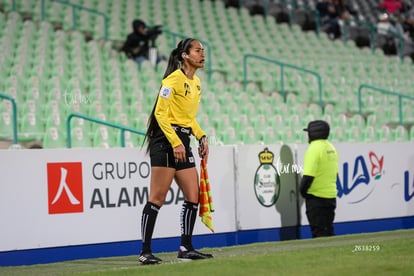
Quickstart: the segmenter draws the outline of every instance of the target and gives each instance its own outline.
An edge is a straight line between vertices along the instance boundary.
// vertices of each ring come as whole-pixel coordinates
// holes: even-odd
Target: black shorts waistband
[[[182,127],[177,125],[172,125],[172,127],[176,132],[178,131],[186,134],[189,135],[191,134],[191,128]]]

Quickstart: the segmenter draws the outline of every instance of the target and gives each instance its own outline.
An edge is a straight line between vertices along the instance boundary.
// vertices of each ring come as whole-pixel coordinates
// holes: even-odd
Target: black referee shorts
[[[173,148],[164,134],[161,130],[157,132],[155,136],[152,140],[150,146],[150,161],[152,167],[162,167],[175,168],[176,170],[180,170],[195,167],[195,161],[190,144],[191,129],[178,126],[173,126],[178,136],[181,140],[186,150],[186,162],[176,162],[174,157]]]

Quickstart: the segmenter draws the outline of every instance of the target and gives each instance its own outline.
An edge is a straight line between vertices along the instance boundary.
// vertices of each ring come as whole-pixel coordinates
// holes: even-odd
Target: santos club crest
[[[269,207],[275,204],[279,196],[280,190],[280,179],[277,170],[273,164],[274,154],[267,149],[269,148],[265,148],[262,152],[259,153],[259,157],[260,165],[257,170],[255,174],[254,187],[255,193],[258,200],[264,207]]]

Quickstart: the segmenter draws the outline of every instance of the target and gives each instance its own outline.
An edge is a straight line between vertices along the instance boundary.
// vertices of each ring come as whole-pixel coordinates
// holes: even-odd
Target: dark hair
[[[192,46],[192,42],[197,40],[193,38],[187,38],[182,40],[178,43],[176,48],[172,51],[169,57],[168,63],[163,78],[164,79],[170,75],[174,71],[181,67],[181,64],[183,60],[182,53],[187,53],[188,55]],[[148,119],[147,127],[147,131],[144,139],[143,144],[146,142],[148,143],[147,152],[148,154],[150,144],[154,134],[160,128],[154,114],[156,106],[158,99],[158,94],[151,113]]]
[[[135,32],[137,28],[141,27],[141,26],[145,28],[146,27],[146,23],[143,21],[139,19],[137,19],[133,21],[132,24],[133,31]]]

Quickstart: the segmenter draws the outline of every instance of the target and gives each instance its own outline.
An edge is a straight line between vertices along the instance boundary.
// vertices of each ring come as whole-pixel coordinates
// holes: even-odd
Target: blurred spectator
[[[383,13],[379,15],[379,20],[376,26],[377,26],[377,33],[383,35],[387,35],[391,33],[400,33],[401,29],[402,28],[398,28],[396,24],[395,26],[391,21],[390,17],[388,13]]]
[[[341,34],[339,22],[339,14],[332,0],[322,0],[317,3],[316,8],[318,11],[320,15],[322,30],[327,33],[330,39],[334,39],[339,38]]]
[[[334,39],[341,37],[341,25],[343,20],[347,20],[351,18],[357,16],[357,11],[353,9],[351,4],[346,0],[322,0],[317,3],[316,8],[319,12],[321,20],[322,30],[328,33],[329,38]]]
[[[340,17],[340,19],[345,20],[347,20],[358,15],[357,11],[353,8],[352,4],[347,0],[335,0],[334,3]]]
[[[406,32],[411,40],[414,40],[414,7],[411,7],[403,16],[403,23],[402,23],[404,31]]]
[[[393,15],[401,11],[403,7],[403,5],[401,1],[399,0],[383,0],[378,4],[380,9],[392,15]]]
[[[126,56],[136,61],[139,69],[143,61],[150,58],[150,48],[155,48],[155,39],[162,33],[160,24],[151,28],[147,28],[146,24],[144,21],[137,19],[132,22],[133,32],[128,35],[126,40],[121,50],[121,51],[125,52]],[[156,63],[158,63],[162,60],[166,60],[165,56],[161,56],[156,53]]]
[[[378,20],[379,19],[376,26],[377,28],[377,46],[383,50],[384,54],[389,55],[393,55],[397,54],[397,50],[398,40],[391,34],[394,33],[398,33],[398,31],[395,27],[391,22],[390,17],[387,13],[383,13],[379,16]]]
[[[384,53],[387,55],[393,55],[398,54],[404,56],[413,56],[414,47],[413,42],[408,33],[405,33],[402,22],[398,21],[403,17],[398,17],[397,16],[395,20],[391,20],[390,15],[386,13],[384,13],[379,16],[379,20],[376,26],[378,35],[377,40],[377,46],[383,49]]]

